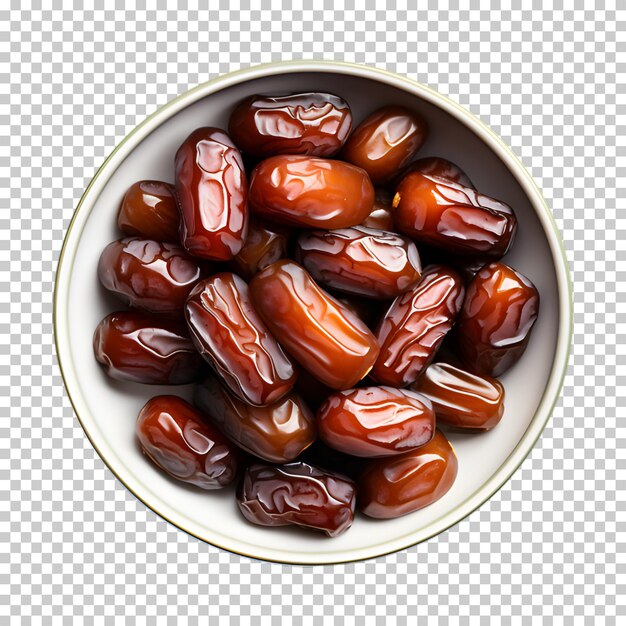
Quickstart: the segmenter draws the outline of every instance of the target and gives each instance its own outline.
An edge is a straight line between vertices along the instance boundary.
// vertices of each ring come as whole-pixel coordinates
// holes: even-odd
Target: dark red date
[[[396,299],[377,327],[376,334],[380,347],[380,354],[371,372],[371,376],[380,383],[391,386],[404,387],[415,381],[432,360],[442,340],[451,328],[462,305],[465,291],[460,277],[451,269],[441,266],[430,266],[416,286]]]
[[[511,208],[506,204],[451,181],[414,171],[403,178],[398,187],[393,202],[395,224],[399,231],[421,242],[443,249],[454,254],[501,257],[508,251],[516,231],[517,221]]]
[[[271,405],[259,407],[250,405],[241,401],[230,393],[213,377],[209,377],[196,387],[194,395],[194,403],[202,411],[207,414],[220,429],[225,434],[239,446],[254,455],[272,463],[281,463],[292,461],[316,439],[316,432],[314,416],[302,400],[295,394],[289,394]]]
[[[321,531],[332,537],[338,536],[347,530],[353,523],[356,491],[354,483],[347,477],[322,470],[302,462],[296,462],[280,466],[253,465],[247,469],[238,490],[238,501],[241,512],[250,522],[264,526],[280,526],[295,525],[303,528]]]
[[[396,106],[386,106],[369,115],[354,131],[347,141],[341,154],[341,158],[362,168],[368,173],[374,184],[384,184],[393,178],[399,170],[407,164],[424,142],[427,132],[426,122],[418,115],[407,109]]]
[[[375,338],[365,324],[346,307],[320,289],[307,272],[300,265],[288,260],[280,260],[256,275],[249,285],[254,304],[276,338],[297,361],[323,383],[334,389],[345,389],[353,386],[369,372],[378,354],[378,346]]]
[[[191,332],[191,337],[197,349],[234,394],[245,402],[255,405],[263,405],[276,402],[292,389],[297,374],[291,361],[270,333],[252,304],[247,284],[240,277],[228,272],[223,272],[203,281],[192,291],[185,307],[186,318]]]
[[[246,99],[235,109],[230,118],[229,131],[233,139],[240,149],[254,156],[263,158],[281,154],[297,154],[324,157],[333,156],[341,149],[352,127],[352,116],[348,104],[340,97],[326,93],[302,93],[276,97],[255,95]]]
[[[288,225],[309,228],[335,229],[358,225],[370,214],[374,201],[374,189],[366,172],[356,166],[340,161],[296,155],[282,155],[267,159],[256,166],[252,174],[249,193],[249,207],[258,217]]]
[[[287,254],[288,237],[284,231],[278,228],[262,224],[256,220],[252,219],[249,225],[248,233],[244,247],[233,259],[231,263],[233,271],[248,281],[258,272],[277,260],[284,258]]]
[[[124,197],[118,215],[118,226],[121,231],[130,236],[138,236],[156,241],[178,243],[180,218],[173,185],[160,181],[144,180],[135,183],[129,188]]]
[[[371,458],[400,454],[417,448],[425,444],[432,438],[435,428],[435,416],[430,401],[411,391],[382,386],[384,387],[364,387],[335,393],[326,400],[317,413],[317,424],[320,437],[329,446],[350,455]]]
[[[109,315],[102,320],[96,329],[93,340],[93,347],[96,358],[102,365],[108,376],[115,379],[146,384],[171,385],[187,384],[196,381],[202,368],[203,361],[193,346],[185,323],[156,316],[137,311],[120,311]]]
[[[530,280],[503,263],[491,263],[480,270],[468,287],[466,297],[455,334],[459,355],[466,366],[472,371],[483,375],[500,376],[517,362],[526,349],[533,326],[537,318],[539,307],[539,293]]]
[[[127,238],[110,243],[101,254],[98,266],[98,276],[102,285],[127,304],[151,312],[180,317],[187,296],[201,278],[201,269],[197,262],[187,254],[180,245],[136,238]]]
[[[309,272],[316,281],[335,290],[376,299],[392,299],[415,285],[420,278],[421,270],[420,258],[416,246],[411,241],[396,234],[359,226],[350,228],[327,231],[308,231],[299,236],[296,249],[296,258]]]
[[[222,488],[231,483],[236,477],[238,465],[238,457],[235,446],[228,441],[216,428],[207,423],[196,409],[179,397],[163,395],[155,397],[148,401],[139,414],[136,426],[136,433],[143,451],[159,468],[174,478],[207,490]]]
[[[454,450],[442,432],[437,430],[429,443],[413,451],[397,456],[373,460],[366,465],[358,481],[359,497],[358,504],[361,511],[366,515],[374,518],[385,519],[396,518],[418,510],[438,500],[449,491],[457,475],[458,463]]]
[[[192,255],[213,260],[228,260],[234,257],[243,247],[247,232],[248,215],[247,210],[247,180],[240,152],[225,132],[217,128],[205,127],[193,131],[177,151],[175,161],[176,189],[181,217],[180,238],[186,250]]]

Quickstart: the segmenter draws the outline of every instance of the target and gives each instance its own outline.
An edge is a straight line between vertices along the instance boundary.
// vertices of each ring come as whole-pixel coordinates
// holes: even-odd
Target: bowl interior
[[[531,423],[542,398],[553,364],[559,327],[558,283],[551,250],[544,228],[526,194],[500,157],[472,130],[447,111],[419,96],[418,88],[392,84],[378,77],[353,75],[348,72],[287,70],[234,84],[199,99],[174,114],[160,113],[164,121],[134,147],[117,167],[112,161],[101,175],[101,193],[93,188],[82,206],[81,227],[67,243],[63,282],[68,285],[57,302],[57,333],[68,337],[59,347],[70,394],[90,439],[116,475],[151,508],[190,533],[224,548],[255,557],[303,563],[331,562],[379,555],[417,542],[457,521],[468,512],[465,505],[483,491],[490,480],[507,461]],[[95,274],[98,258],[106,243],[121,236],[116,229],[116,213],[125,190],[133,181],[148,178],[173,182],[173,157],[178,146],[194,128],[210,125],[226,128],[230,111],[241,98],[254,93],[275,93],[301,91],[328,91],[344,97],[352,107],[357,122],[380,105],[402,104],[423,114],[432,130],[418,156],[443,155],[462,166],[481,191],[513,205],[520,223],[516,242],[505,261],[530,278],[541,295],[541,311],[528,348],[521,361],[501,378],[506,390],[506,408],[502,422],[493,431],[479,435],[449,434],[459,458],[459,476],[450,492],[434,505],[396,520],[374,521],[359,515],[350,531],[334,539],[294,529],[270,529],[249,525],[238,512],[232,489],[207,493],[169,479],[140,454],[134,435],[134,422],[140,407],[157,393],[174,393],[189,396],[190,387],[153,387],[115,382],[105,376],[92,355],[92,333],[102,317],[121,306],[100,287]]]

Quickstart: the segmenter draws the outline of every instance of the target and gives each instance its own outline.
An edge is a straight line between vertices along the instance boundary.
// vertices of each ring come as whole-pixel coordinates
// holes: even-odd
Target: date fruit
[[[500,376],[517,362],[527,347],[533,326],[537,318],[539,307],[539,294],[530,280],[503,263],[492,263],[482,268],[467,288],[467,295],[460,314],[455,334],[459,355],[464,364],[475,373],[491,376]]]
[[[239,507],[242,513],[250,522],[264,526],[281,526],[294,525],[304,528],[321,531],[332,537],[340,535],[352,525],[354,516],[356,490],[354,482],[343,475],[321,470],[311,465],[301,462],[296,462],[276,467],[257,464],[248,468],[237,492]]]
[[[281,260],[271,265],[254,277],[250,284],[250,290],[255,306],[278,341],[301,365],[326,385],[334,389],[346,389],[352,387],[369,372],[378,354],[378,346],[375,338],[365,324],[346,307],[319,288],[308,273],[301,266],[290,260]]]
[[[480,256],[501,257],[508,251],[516,231],[517,221],[511,208],[506,204],[451,181],[414,171],[403,178],[398,187],[393,201],[395,225],[400,232],[426,244],[443,249],[454,254]]]
[[[230,260],[242,249],[246,238],[248,218],[247,205],[247,179],[242,158],[237,148],[225,132],[217,128],[205,127],[193,131],[178,149],[175,159],[176,192],[181,216],[180,238],[186,250],[192,255],[213,260]]]
[[[407,239],[393,233],[356,226],[357,227],[326,231],[306,231],[299,236],[296,248],[296,258],[309,272],[316,281],[329,288],[343,292],[375,299],[391,299],[399,295],[417,283],[421,273],[420,258],[415,244]]]
[[[185,308],[185,313],[192,339],[197,349],[233,393],[243,401],[255,405],[266,405],[277,401],[291,390],[295,382],[297,374],[291,361],[271,334],[252,304],[247,283],[233,273],[225,272],[213,276],[198,284],[189,296]]]
[[[244,247],[233,259],[231,263],[233,271],[243,278],[249,280],[259,271],[287,255],[288,237],[282,229],[262,224],[254,219],[250,219],[248,233]]]
[[[374,201],[374,189],[366,172],[360,168],[341,161],[297,155],[284,155],[268,158],[257,165],[252,174],[249,192],[249,204],[251,211],[259,217],[283,224],[299,227],[333,229],[358,225],[371,213]]]
[[[173,185],[160,181],[144,180],[135,183],[128,189],[122,201],[118,215],[118,228],[127,235],[163,242],[179,243],[179,229],[180,219]]]
[[[473,374],[448,363],[435,363],[430,365],[411,388],[431,400],[438,422],[444,423],[459,429],[478,430],[489,430],[499,423],[504,411],[504,389],[501,383],[494,378]]]
[[[382,386],[384,387],[365,387],[336,392],[327,399],[317,412],[317,424],[320,437],[328,446],[350,455],[369,458],[397,455],[417,448],[427,443],[433,436],[435,428],[435,416],[430,401],[415,392]]]
[[[426,122],[418,115],[403,107],[393,106],[386,106],[372,113],[357,127],[348,139],[341,154],[341,158],[362,168],[367,172],[374,184],[384,184],[393,178],[401,168],[407,164],[424,142],[427,132]]]
[[[454,450],[441,431],[437,430],[429,443],[415,450],[396,456],[373,460],[366,465],[358,482],[358,507],[366,516],[382,519],[396,518],[418,510],[438,500],[449,491],[457,475],[458,463]]]
[[[398,387],[404,387],[415,381],[432,360],[442,340],[451,328],[462,305],[465,291],[461,279],[456,272],[443,266],[430,266],[416,286],[397,298],[379,324],[376,330],[376,336],[380,346],[380,353],[370,375],[381,384]]]
[[[236,107],[231,116],[229,124],[229,131],[233,139],[241,150],[256,157],[264,158],[281,154],[297,154],[324,157],[333,156],[341,149],[352,127],[352,116],[348,104],[340,97],[326,93],[313,93],[309,92],[276,97],[256,95],[247,98]]]
[[[236,398],[213,377],[209,377],[195,388],[194,403],[200,410],[207,414],[220,430],[239,446],[254,455],[272,463],[284,463],[293,460],[316,439],[316,432],[314,416],[299,396],[293,392],[272,404],[260,407],[250,405]]]
[[[412,172],[417,171],[425,175],[445,179],[466,187],[474,189],[476,188],[468,176],[459,166],[448,160],[442,157],[427,157],[418,160],[408,165],[402,173],[401,178]]]
[[[143,451],[159,468],[174,478],[207,490],[222,488],[231,483],[236,477],[238,466],[238,456],[235,445],[231,443],[214,427],[207,423],[197,410],[181,398],[176,396],[162,395],[153,398],[141,409],[136,426],[136,433]]]
[[[196,260],[189,256],[179,245],[136,238],[125,238],[111,243],[105,248],[100,257],[98,265],[98,277],[103,286],[127,304],[150,312],[164,314],[171,316],[180,316],[186,299],[191,290],[201,279],[201,270]]]
[[[96,358],[102,365],[107,375],[114,379],[147,384],[170,385],[187,384],[196,381],[204,363],[195,349],[189,336],[186,324],[182,321],[172,320],[138,311],[120,311],[109,315],[100,322],[94,334],[93,347]]]

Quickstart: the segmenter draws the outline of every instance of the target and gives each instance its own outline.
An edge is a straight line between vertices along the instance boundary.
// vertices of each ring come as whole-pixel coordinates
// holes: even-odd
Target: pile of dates
[[[539,293],[527,278],[500,261],[512,245],[518,223],[510,206],[478,191],[460,167],[441,157],[413,159],[427,137],[427,124],[416,112],[392,105],[374,111],[354,129],[350,107],[341,97],[323,93],[306,93],[277,97],[253,96],[240,103],[231,114],[228,131],[211,127],[193,130],[174,157],[174,184],[142,180],[128,188],[117,216],[122,238],[106,246],[97,270],[101,284],[128,306],[103,318],[94,335],[94,355],[112,379],[158,385],[195,385],[193,405],[175,395],[156,395],[140,411],[135,432],[145,456],[168,475],[208,491],[237,483],[236,497],[242,514],[252,523],[268,526],[298,525],[336,536],[351,527],[356,509],[373,518],[394,518],[417,510],[441,498],[454,483],[458,469],[454,449],[441,429],[483,432],[497,425],[503,414],[504,388],[496,378],[515,364],[525,350],[538,313]]]

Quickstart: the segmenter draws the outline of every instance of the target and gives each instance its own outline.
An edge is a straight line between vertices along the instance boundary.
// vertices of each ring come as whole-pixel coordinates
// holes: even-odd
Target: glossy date
[[[115,379],[146,384],[170,385],[187,384],[196,381],[202,368],[203,361],[195,349],[189,336],[186,324],[182,321],[172,320],[138,311],[120,311],[109,315],[100,322],[94,334],[93,347],[96,358],[102,365],[108,376]]]
[[[231,483],[236,477],[238,465],[238,457],[236,449],[216,428],[207,423],[199,412],[184,400],[176,396],[163,395],[152,398],[140,411],[136,426],[136,433],[144,454],[149,458],[161,469],[174,478],[207,490],[222,488]]]
[[[243,247],[246,236],[248,219],[247,206],[247,180],[240,152],[225,132],[217,128],[205,127],[193,131],[178,149],[175,159],[176,192],[181,216],[180,238],[186,250],[192,255],[213,260],[228,260],[235,256]]]
[[[197,285],[188,298],[185,308],[185,313],[192,339],[197,349],[234,394],[245,402],[255,405],[263,405],[276,402],[292,389],[297,374],[291,361],[271,334],[254,307],[250,298],[248,286],[240,277],[228,272],[224,272],[213,276]]]
[[[433,358],[441,342],[450,329],[462,305],[465,291],[460,277],[452,270],[443,266],[430,266],[416,286],[396,299],[380,322],[376,330],[376,336],[380,346],[380,353],[370,375],[380,383],[391,386],[404,387],[415,381]]]
[[[316,420],[320,437],[328,446],[350,455],[371,458],[395,455],[415,449],[425,444],[432,438],[435,428],[435,416],[430,401],[411,391],[382,386],[383,387],[363,387],[335,393],[328,398],[317,412]]]
[[[415,450],[396,456],[373,460],[366,465],[358,481],[358,507],[366,516],[382,519],[391,519],[413,512],[433,503],[448,492],[455,480],[457,474],[458,464],[453,448],[440,430],[436,431],[430,442]]]
[[[309,272],[315,280],[329,288],[351,294],[377,299],[392,299],[413,286],[419,280],[421,272],[420,258],[415,244],[407,239],[393,233],[356,226],[356,227],[327,231],[307,231],[300,235],[296,248],[296,258]]]
[[[455,254],[500,257],[506,253],[512,242],[516,229],[517,221],[511,207],[504,203],[479,193],[472,189],[453,182],[415,171],[402,178],[393,201],[395,224],[399,231],[419,241]]]
[[[347,308],[318,287],[309,274],[301,266],[290,260],[281,260],[271,265],[254,277],[250,284],[250,290],[254,303],[265,322],[282,346],[306,369],[325,384],[334,389],[345,389],[351,387],[369,372],[378,354],[378,346],[375,338],[366,325]]]
[[[229,131],[233,139],[240,149],[254,156],[264,158],[280,154],[298,154],[325,157],[333,156],[341,149],[352,127],[352,116],[348,104],[340,97],[326,93],[314,93],[310,92],[277,97],[254,95],[241,102],[232,113],[229,124]]]
[[[98,265],[98,277],[103,286],[127,304],[150,312],[165,314],[171,316],[180,316],[186,299],[189,293],[201,278],[201,270],[196,260],[189,256],[179,245],[136,238],[127,238],[110,243],[101,254]]]
[[[467,295],[459,318],[455,336],[460,358],[471,371],[490,376],[498,376],[502,374],[517,362],[527,347],[533,326],[537,318],[539,307],[539,293],[530,280],[503,263],[491,263],[481,269],[467,288]]]
[[[331,537],[339,536],[353,524],[356,492],[355,484],[347,477],[322,470],[302,462],[296,462],[280,466],[254,465],[247,469],[238,490],[238,501],[241,512],[250,522],[265,526],[280,526],[295,525],[303,528],[320,531]]]
[[[233,259],[231,263],[234,272],[248,281],[259,271],[287,255],[288,238],[286,233],[281,229],[263,224],[251,218],[245,245]]]
[[[251,179],[249,193],[249,204],[251,211],[259,217],[280,223],[299,227],[332,229],[353,226],[362,222],[371,212],[374,201],[374,189],[366,172],[360,168],[341,161],[312,157],[292,155],[281,155],[264,160],[255,167]]]
[[[468,188],[475,189],[475,186],[465,172],[456,164],[442,157],[426,157],[409,164],[398,179],[398,182],[407,175],[412,172],[416,171],[425,175],[448,180]]]

